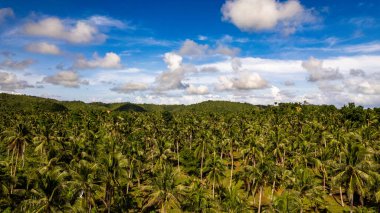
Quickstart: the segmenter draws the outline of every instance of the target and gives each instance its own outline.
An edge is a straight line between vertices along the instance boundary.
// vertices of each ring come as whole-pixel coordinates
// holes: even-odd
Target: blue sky
[[[83,1],[31,0],[26,2],[19,0],[0,0],[0,92],[17,93],[68,100],[115,102],[126,101],[141,103],[188,104],[209,100],[225,100],[245,102],[256,104],[272,104],[276,102],[308,102],[316,104],[333,104],[339,106],[352,102],[369,107],[380,106],[380,46],[379,1],[371,0],[362,1],[324,0],[319,1],[293,0],[284,1],[268,0],[167,0]]]

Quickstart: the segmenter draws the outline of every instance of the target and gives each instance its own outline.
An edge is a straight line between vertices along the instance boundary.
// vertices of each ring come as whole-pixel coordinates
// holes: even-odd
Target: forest
[[[210,212],[380,212],[380,108],[366,108],[350,103],[340,108],[330,105],[313,105],[306,103],[281,103],[268,106],[260,106],[222,101],[209,101],[192,105],[163,105],[120,103],[115,104],[72,102],[18,95],[0,94],[0,212]]]

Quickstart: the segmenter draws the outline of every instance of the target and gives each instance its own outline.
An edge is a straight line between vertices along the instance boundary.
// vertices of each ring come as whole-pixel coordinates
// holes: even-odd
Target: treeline
[[[316,106],[300,104],[281,104],[277,106],[265,107],[243,106],[244,110],[212,110],[214,102],[207,102],[194,110],[162,110],[138,112],[111,111],[106,108],[77,108],[73,110],[63,104],[66,109],[56,111],[38,110],[26,110],[2,106],[0,117],[0,211],[5,212],[237,212],[338,212],[347,211],[378,212],[380,207],[380,109],[366,109],[350,104],[340,109],[330,106]]]

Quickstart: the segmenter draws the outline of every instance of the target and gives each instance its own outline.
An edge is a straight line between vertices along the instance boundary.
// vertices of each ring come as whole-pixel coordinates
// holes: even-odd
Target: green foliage
[[[351,104],[339,109],[333,106],[318,106],[296,103],[280,104],[266,107],[220,101],[209,101],[188,106],[180,105],[156,105],[123,103],[105,104],[101,103],[65,102],[28,96],[0,94],[0,212],[254,212],[341,212],[345,211],[368,212],[378,212],[380,203],[380,109],[367,109]]]

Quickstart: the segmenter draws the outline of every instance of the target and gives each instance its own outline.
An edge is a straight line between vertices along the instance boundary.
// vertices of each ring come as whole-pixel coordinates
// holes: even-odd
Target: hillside
[[[15,111],[44,111],[53,112],[66,111],[69,109],[63,103],[53,99],[42,98],[38,97],[22,95],[13,95],[4,93],[0,93],[0,110],[4,110],[11,109]]]
[[[245,103],[241,103],[225,101],[207,101],[190,105],[167,105],[145,104],[121,103],[103,103],[99,102],[87,103],[80,101],[59,101],[57,100],[25,95],[16,95],[1,93],[0,96],[1,103],[0,104],[0,108],[12,108],[16,110],[33,111],[35,110],[51,112],[71,110],[71,111],[84,110],[95,110],[106,111],[104,110],[123,112],[123,111],[146,112],[162,112],[166,111],[173,112],[191,112],[200,111],[209,113],[212,112],[226,113],[251,111],[259,108],[260,107]]]

